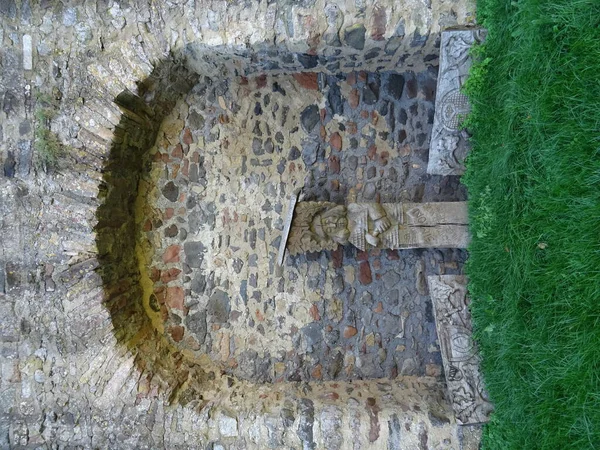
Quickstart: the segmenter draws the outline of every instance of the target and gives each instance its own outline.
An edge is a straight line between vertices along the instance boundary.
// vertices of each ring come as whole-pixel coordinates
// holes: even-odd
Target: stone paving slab
[[[484,386],[483,380],[479,367],[480,358],[475,344],[472,339],[472,328],[466,277],[455,275],[437,275],[428,277],[429,288],[434,307],[435,321],[438,334],[448,389],[450,394],[452,405],[456,415],[456,419],[459,424],[474,424],[489,421],[489,414],[493,409]]]

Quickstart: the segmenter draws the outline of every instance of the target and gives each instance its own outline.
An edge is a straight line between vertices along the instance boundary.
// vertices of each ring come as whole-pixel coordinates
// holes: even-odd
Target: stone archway
[[[394,64],[400,61],[417,75],[428,64],[435,64],[435,42],[440,28],[466,16],[463,4],[452,10],[442,3],[405,13],[394,8],[356,4],[311,21],[311,2],[282,6],[273,23],[284,13],[283,28],[260,23],[258,28],[268,30],[264,46],[252,35],[256,17],[274,12],[265,2],[248,11],[216,1],[209,12],[187,7],[182,13],[140,9],[133,12],[113,6],[96,20],[106,19],[115,42],[125,42],[118,56],[101,56],[111,45],[105,36],[96,37],[98,60],[91,60],[80,80],[85,89],[72,93],[60,119],[70,126],[58,131],[60,138],[74,146],[73,158],[78,166],[45,180],[57,192],[34,223],[42,230],[55,225],[69,231],[59,233],[60,239],[39,239],[39,253],[68,255],[34,263],[44,265],[35,288],[11,275],[9,291],[31,300],[38,294],[48,303],[27,310],[41,328],[33,329],[15,312],[27,342],[50,340],[57,332],[69,350],[63,366],[42,359],[43,352],[23,366],[23,398],[17,393],[15,399],[32,405],[12,422],[11,441],[38,445],[67,429],[57,441],[84,445],[109,446],[120,442],[130,446],[183,445],[246,448],[293,446],[343,448],[351,442],[357,447],[459,445],[455,425],[440,378],[405,376],[359,380],[367,375],[317,382],[312,370],[298,382],[259,384],[237,379],[210,356],[192,353],[152,324],[142,301],[144,285],[136,248],[136,200],[139,187],[153,162],[143,156],[155,145],[157,135],[180,99],[198,82],[197,73],[221,81],[224,73],[247,77],[258,86],[261,73],[271,71],[266,84],[272,89],[273,77],[319,69],[323,64],[330,75],[364,69],[367,78],[360,81],[359,97],[373,93],[372,76],[383,71],[378,61]],[[356,255],[312,255],[294,264],[304,267],[311,280],[308,289],[334,289],[335,278],[347,276],[339,261]],[[381,254],[370,259],[361,254],[354,276],[363,287],[375,283],[388,265],[398,264],[397,254]],[[178,61],[181,56],[168,56],[167,49],[179,47],[191,35],[205,43],[188,49],[193,71]],[[325,194],[321,181],[332,181],[314,171],[310,186],[316,199]],[[218,41],[222,26],[233,21],[244,32]],[[413,256],[422,273],[412,274],[421,284],[429,259],[417,251]],[[45,372],[54,366],[53,390],[27,380],[40,380]],[[135,40],[125,33],[137,18],[148,25]],[[94,27],[78,27],[73,38],[85,43]],[[326,129],[331,155],[336,156],[337,131]],[[337,272],[330,280],[315,268],[331,263]],[[81,435],[69,424],[68,409],[73,409]],[[230,44],[247,40],[252,40],[252,51]],[[150,218],[143,202],[137,204],[139,217]],[[66,7],[61,23],[71,24],[72,11]],[[383,152],[367,158],[366,172],[372,161],[385,159]],[[18,203],[23,190],[17,189],[6,195]],[[16,168],[26,173],[27,159],[22,157]],[[435,195],[417,188],[408,195]],[[338,161],[327,157],[326,166],[335,168]],[[33,238],[36,232],[33,226],[22,232]],[[341,182],[345,153],[339,160]],[[278,68],[273,63],[277,57],[283,62]],[[190,139],[182,128],[181,140]],[[365,13],[369,21],[357,20]],[[313,131],[321,138],[319,125]],[[75,16],[85,13],[75,8]],[[303,148],[298,159],[304,161]],[[94,216],[98,222],[93,233]],[[195,29],[202,22],[202,32]]]

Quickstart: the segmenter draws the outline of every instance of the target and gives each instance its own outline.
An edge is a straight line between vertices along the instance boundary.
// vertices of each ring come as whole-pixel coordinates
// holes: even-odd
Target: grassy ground
[[[479,21],[489,30],[488,40],[478,54],[482,63],[474,69],[468,89],[474,111],[468,120],[474,136],[465,182],[469,190],[473,238],[468,265],[474,322],[482,353],[485,378],[496,412],[485,432],[484,449],[577,449],[600,448],[600,0],[478,0]]]

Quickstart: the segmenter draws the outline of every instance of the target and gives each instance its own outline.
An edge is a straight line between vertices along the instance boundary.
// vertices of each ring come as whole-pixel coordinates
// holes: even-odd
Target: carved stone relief
[[[461,424],[474,424],[488,421],[488,417],[494,406],[489,402],[480,371],[479,364],[480,360],[476,346],[472,339],[471,315],[469,309],[469,299],[467,295],[467,282],[465,276],[449,275],[428,276],[429,288],[433,304],[436,324],[448,389],[457,422]]]
[[[469,244],[467,202],[411,203],[351,203],[346,206],[327,202],[300,202],[295,205],[295,210],[289,228],[289,238],[287,242],[287,248],[292,255],[323,250],[334,250],[339,245],[351,244],[364,251],[370,248],[399,249],[420,248],[465,248]]]
[[[481,42],[484,37],[484,31],[479,29],[446,31],[442,33],[440,52],[440,65],[435,106],[435,113],[431,139],[429,160],[427,172],[431,174],[448,175],[462,175],[465,169],[464,162],[468,148],[467,133],[460,128],[460,123],[470,110],[468,99],[461,91],[472,63],[469,53],[470,48],[476,43]]]

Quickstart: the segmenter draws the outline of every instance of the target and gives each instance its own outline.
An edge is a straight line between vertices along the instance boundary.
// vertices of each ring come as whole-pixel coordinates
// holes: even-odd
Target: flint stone
[[[377,86],[372,83],[368,84],[370,85],[365,85],[363,88],[363,102],[368,105],[374,105],[378,100],[378,91]]]
[[[184,243],[184,250],[186,257],[186,263],[192,268],[200,268],[202,265],[204,253],[206,250],[204,246],[201,242],[192,242],[194,241]]]
[[[317,66],[318,64],[318,58],[316,55],[302,54],[298,53],[296,56],[298,60],[302,65],[305,69],[311,69]]]
[[[311,133],[312,131],[320,121],[319,110],[318,105],[311,105],[306,107],[301,114],[301,122],[302,126],[306,133]]]
[[[185,320],[185,324],[188,329],[193,333],[196,339],[200,344],[204,344],[206,337],[207,330],[206,311],[200,311],[199,313],[188,315]]]
[[[388,95],[396,100],[400,100],[403,92],[405,81],[404,77],[399,74],[390,74],[387,81],[385,85],[385,90],[388,94]]]
[[[207,309],[209,315],[211,316],[212,320],[218,323],[226,323],[229,317],[230,313],[230,301],[229,297],[227,293],[221,290],[217,289],[210,298],[208,302]]]
[[[176,202],[178,200],[179,196],[179,188],[171,181],[170,180],[162,189],[162,193],[165,198],[172,202]]]
[[[358,50],[363,50],[365,45],[365,36],[366,30],[364,24],[357,24],[352,26],[345,29],[344,34],[346,44]]]

